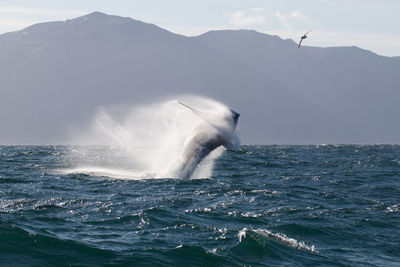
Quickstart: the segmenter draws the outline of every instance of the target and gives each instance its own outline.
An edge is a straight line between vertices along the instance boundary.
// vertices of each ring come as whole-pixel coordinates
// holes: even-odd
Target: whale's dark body
[[[183,153],[182,162],[179,168],[179,177],[185,179],[190,177],[198,166],[198,164],[214,150],[221,146],[223,146],[229,150],[237,150],[239,144],[234,140],[232,140],[233,133],[236,127],[240,114],[230,109],[230,115],[226,119],[229,125],[228,129],[219,129],[206,122],[194,130],[194,133],[188,141]],[[192,110],[195,114],[199,115],[200,112],[188,106],[180,103]]]

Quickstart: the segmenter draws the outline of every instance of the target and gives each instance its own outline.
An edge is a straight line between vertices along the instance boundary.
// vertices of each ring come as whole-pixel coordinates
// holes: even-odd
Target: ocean
[[[71,159],[71,151],[80,147],[68,146],[0,146],[0,266],[302,266],[400,266],[400,145],[345,145],[265,146],[243,145],[238,152],[225,151],[215,160],[210,177],[186,180],[162,178],[130,179],[121,171],[118,177],[97,172],[79,171],[75,167],[79,159]]]

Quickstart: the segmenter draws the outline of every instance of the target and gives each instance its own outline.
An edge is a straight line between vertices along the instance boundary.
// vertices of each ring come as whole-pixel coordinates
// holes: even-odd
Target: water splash
[[[221,103],[207,98],[195,96],[180,96],[173,100],[164,101],[128,108],[124,107],[100,108],[95,116],[88,130],[73,141],[84,146],[77,146],[72,149],[70,155],[72,168],[62,171],[69,173],[84,173],[89,175],[106,176],[116,178],[134,179],[157,178],[177,178],[181,176],[177,171],[177,165],[181,162],[185,147],[198,129],[210,124],[214,130],[225,131],[230,134],[229,138],[232,143],[238,144],[238,138],[231,130],[227,119],[231,113],[230,109]],[[222,153],[224,149],[220,147],[208,155],[196,168],[190,178],[207,178],[211,176],[214,162]],[[200,115],[184,106],[180,101],[200,111]]]

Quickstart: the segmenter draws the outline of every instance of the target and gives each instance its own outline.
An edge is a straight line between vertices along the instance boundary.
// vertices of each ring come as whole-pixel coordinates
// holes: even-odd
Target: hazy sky
[[[153,23],[173,32],[190,36],[200,34],[210,30],[221,29],[252,29],[269,34],[275,34],[285,39],[289,38],[297,41],[299,37],[308,30],[313,30],[308,39],[304,41],[304,45],[325,46],[346,46],[353,45],[373,51],[381,55],[390,56],[400,56],[400,0],[245,0],[148,0],[144,1],[126,0],[12,0],[0,2],[0,33],[18,30],[35,23],[48,21],[69,19],[95,11],[100,11],[105,13],[131,17],[135,19]]]

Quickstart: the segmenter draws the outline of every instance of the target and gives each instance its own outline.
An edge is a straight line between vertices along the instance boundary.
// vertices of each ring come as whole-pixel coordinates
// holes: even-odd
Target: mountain
[[[0,144],[35,144],[67,142],[69,129],[84,127],[99,106],[124,105],[134,105],[180,94],[198,94],[214,98],[225,103],[241,113],[239,131],[244,143],[400,143],[399,108],[396,103],[399,98],[400,78],[400,59],[379,56],[371,52],[354,47],[327,48],[307,47],[298,48],[293,41],[248,30],[230,31],[212,31],[196,37],[188,37],[172,33],[154,25],[126,18],[95,12],[72,20],[36,24],[20,31],[0,35]]]

